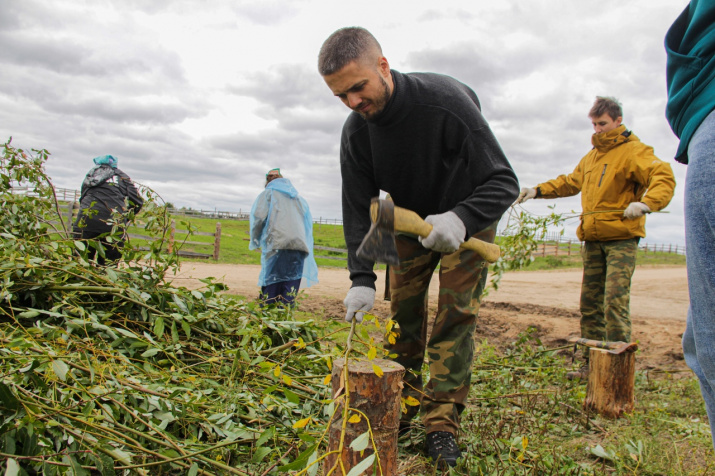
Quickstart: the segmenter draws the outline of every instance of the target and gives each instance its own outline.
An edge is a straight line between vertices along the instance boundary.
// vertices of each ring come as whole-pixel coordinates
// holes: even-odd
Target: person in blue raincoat
[[[261,288],[261,304],[279,304],[292,307],[301,285],[309,287],[318,282],[318,272],[313,253],[312,218],[307,202],[300,196],[290,181],[282,176],[279,169],[272,169],[267,173],[265,189],[256,199],[252,207],[250,217],[250,250],[261,248],[261,271],[258,284]]]

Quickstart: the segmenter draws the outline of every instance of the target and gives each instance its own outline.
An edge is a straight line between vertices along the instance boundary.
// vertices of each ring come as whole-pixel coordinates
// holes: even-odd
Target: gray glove
[[[518,204],[522,203],[530,199],[534,199],[536,197],[537,193],[536,189],[534,188],[529,188],[525,187],[523,188],[522,188],[518,197],[515,203]]]
[[[451,211],[436,215],[430,215],[425,218],[425,221],[433,226],[432,230],[426,238],[419,237],[420,243],[426,248],[445,253],[451,253],[457,250],[461,243],[465,242],[466,231],[466,227],[460,218],[454,212]]]
[[[651,211],[649,207],[645,204],[641,202],[631,202],[625,210],[623,216],[627,219],[633,219],[641,217],[646,213],[650,213]]]
[[[358,323],[362,322],[364,313],[372,309],[375,298],[375,289],[364,286],[355,286],[349,290],[344,301],[347,311],[345,319],[347,322],[351,322],[355,318]]]

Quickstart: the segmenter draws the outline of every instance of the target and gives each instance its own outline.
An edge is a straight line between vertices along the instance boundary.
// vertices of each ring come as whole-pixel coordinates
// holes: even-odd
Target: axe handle
[[[410,210],[395,206],[394,209],[394,227],[396,231],[415,234],[426,238],[432,230],[432,225],[426,222],[416,213]],[[489,263],[494,263],[500,258],[500,249],[498,245],[480,240],[473,237],[471,237],[459,246],[461,248],[468,249],[476,252]]]
[[[572,338],[568,341],[575,344],[580,344],[589,347],[610,350],[619,353],[626,351],[634,351],[638,349],[637,343],[615,342],[610,342],[581,338]]]

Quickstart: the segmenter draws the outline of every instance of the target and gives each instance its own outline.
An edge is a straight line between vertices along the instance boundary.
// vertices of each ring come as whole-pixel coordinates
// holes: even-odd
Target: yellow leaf
[[[378,377],[382,377],[384,373],[382,369],[379,367],[373,364],[372,367],[372,368],[374,372]]]
[[[396,335],[395,333],[391,333],[386,337],[388,338],[388,342],[393,345],[396,343]]]
[[[420,402],[415,398],[411,396],[408,396],[408,397],[404,399],[405,404],[411,406],[419,406],[420,404]]]
[[[332,371],[332,359],[328,358],[327,359],[326,358],[327,362],[328,369]]]
[[[282,379],[285,384],[289,386],[292,384],[292,378],[289,376],[285,374],[282,374]]]
[[[298,342],[294,343],[294,346],[299,349],[302,349],[306,347],[306,345],[302,338],[299,338]]]
[[[324,384],[325,385],[329,385],[332,380],[332,374],[327,374],[323,382]]]
[[[293,424],[293,428],[296,429],[304,428],[304,427],[308,425],[308,424],[311,420],[310,416],[309,418],[302,419]]]
[[[360,415],[356,414],[354,414],[349,418],[348,422],[351,423],[358,423],[362,420],[361,419]]]
[[[525,451],[528,445],[528,437],[524,436],[523,438],[522,436],[522,447]]]
[[[377,349],[374,347],[370,347],[370,348],[367,354],[367,358],[370,360],[374,360],[376,358],[377,354]]]
[[[275,377],[279,377],[281,373],[281,370],[279,365],[276,365],[274,368],[273,373]]]

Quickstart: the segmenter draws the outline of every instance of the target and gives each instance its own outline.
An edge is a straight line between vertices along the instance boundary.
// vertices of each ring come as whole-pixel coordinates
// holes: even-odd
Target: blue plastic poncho
[[[252,207],[250,217],[250,250],[261,248],[261,271],[258,282],[258,286],[266,286],[280,282],[302,279],[301,288],[308,287],[318,283],[318,271],[313,252],[312,217],[307,202],[301,197],[288,179],[278,178],[268,183],[265,190],[258,196]],[[302,266],[286,265],[286,255],[296,256],[296,252],[305,258]],[[296,261],[289,258],[290,263]]]

